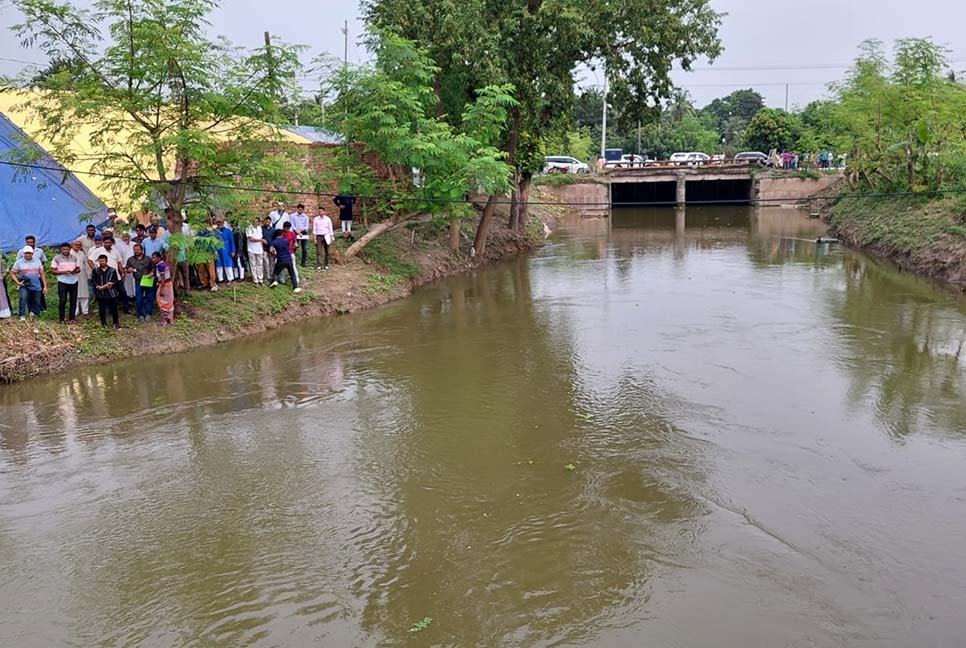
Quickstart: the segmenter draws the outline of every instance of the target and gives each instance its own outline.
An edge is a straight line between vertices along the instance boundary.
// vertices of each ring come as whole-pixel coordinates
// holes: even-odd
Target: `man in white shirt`
[[[329,247],[333,240],[334,234],[332,221],[326,213],[324,207],[318,206],[318,213],[313,220],[313,233],[315,238],[315,242],[317,255],[317,270],[328,270],[329,254]],[[324,265],[322,261],[322,251],[324,251]]]
[[[116,271],[119,277],[123,280],[125,262],[122,255],[116,247],[114,247],[114,242],[112,238],[105,238],[103,241],[103,246],[99,248],[94,247],[87,257],[96,268],[99,255],[107,255],[108,266]]]
[[[306,265],[310,225],[308,216],[304,212],[304,204],[299,203],[294,214],[291,215],[291,221],[292,229],[295,233],[297,237],[297,244],[300,249],[300,264],[303,269]]]
[[[265,253],[262,228],[258,216],[252,218],[252,223],[248,226],[245,233],[246,239],[250,270],[254,284],[258,286],[264,285],[265,274],[265,261],[264,257]]]
[[[268,213],[268,217],[271,219],[272,227],[277,230],[281,231],[285,222],[291,223],[290,214],[284,210],[284,203],[280,201],[276,203],[276,209]]]

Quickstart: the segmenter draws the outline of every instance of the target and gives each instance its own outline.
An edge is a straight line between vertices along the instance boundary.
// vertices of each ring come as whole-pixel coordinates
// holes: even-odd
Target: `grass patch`
[[[966,240],[966,225],[961,218],[965,207],[959,198],[945,198],[931,199],[927,197],[905,196],[893,198],[843,198],[833,207],[831,223],[835,229],[851,232],[861,244],[886,247],[899,253],[910,254],[927,250],[945,240],[954,239]]]
[[[385,274],[374,272],[368,275],[365,289],[367,294],[371,296],[380,293],[388,293],[400,283],[403,279],[400,275],[392,274]]]
[[[398,245],[394,237],[380,236],[371,241],[364,249],[361,255],[370,262],[382,267],[388,275],[392,275],[402,279],[412,280],[420,274],[420,268],[416,263],[403,259],[400,254]]]
[[[591,182],[596,182],[590,174],[556,173],[536,175],[532,181],[533,185],[540,186],[559,187]]]

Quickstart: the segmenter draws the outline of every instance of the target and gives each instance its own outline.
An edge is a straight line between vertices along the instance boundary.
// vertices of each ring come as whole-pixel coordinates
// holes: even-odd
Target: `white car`
[[[680,152],[672,155],[669,160],[671,164],[677,165],[698,166],[706,164],[711,160],[709,155],[699,152]]]
[[[589,173],[590,169],[588,165],[572,157],[566,156],[549,156],[545,158],[544,173]]]
[[[620,160],[615,160],[609,161],[605,164],[605,168],[627,168],[642,167],[651,163],[647,156],[643,156],[634,154],[624,154]]]

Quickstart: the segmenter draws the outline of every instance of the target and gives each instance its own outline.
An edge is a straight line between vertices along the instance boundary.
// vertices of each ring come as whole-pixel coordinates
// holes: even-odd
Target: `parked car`
[[[775,165],[774,161],[767,155],[761,152],[740,152],[734,158],[734,162],[737,163],[770,167]]]
[[[566,156],[549,156],[545,158],[544,173],[589,173],[590,169],[588,165],[572,157]]]
[[[671,164],[675,165],[700,166],[709,163],[711,159],[707,154],[699,152],[679,152],[673,154],[669,160]]]
[[[624,154],[618,159],[609,159],[605,161],[605,168],[625,168],[642,167],[651,163],[651,161],[645,156],[633,154]]]

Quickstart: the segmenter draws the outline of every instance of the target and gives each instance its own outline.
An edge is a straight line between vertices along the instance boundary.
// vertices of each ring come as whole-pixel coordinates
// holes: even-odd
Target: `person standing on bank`
[[[25,321],[28,310],[35,317],[39,318],[42,310],[41,296],[47,293],[47,282],[42,263],[34,258],[35,250],[31,247],[25,247],[21,249],[22,259],[15,262],[10,271],[10,276],[19,288],[19,316],[21,321]]]
[[[307,257],[307,251],[309,240],[309,226],[310,228],[309,218],[304,211],[305,207],[303,203],[299,203],[294,214],[291,215],[292,228],[296,236],[297,244],[300,249],[300,264],[302,268],[306,267]]]
[[[12,313],[11,313],[9,297],[6,284],[6,277],[4,276],[3,261],[3,255],[0,253],[0,319],[6,319],[11,317]]]
[[[46,264],[47,258],[43,249],[37,246],[36,237],[32,235],[27,235],[25,238],[25,247],[18,251],[16,259],[18,261],[23,259],[23,250],[28,247],[33,248],[34,250],[34,260],[38,261],[42,264]]]
[[[275,237],[276,228],[272,225],[272,220],[270,216],[265,216],[261,227],[263,248],[263,281],[268,280],[273,276],[275,257],[270,252],[271,244]]]
[[[315,242],[317,257],[317,270],[329,270],[329,247],[333,240],[334,234],[332,221],[325,212],[325,208],[320,205],[318,208],[318,213],[313,220],[313,231]],[[323,261],[323,250],[324,252],[324,264]]]
[[[134,285],[134,292],[136,300],[136,313],[138,322],[145,322],[150,321],[153,307],[155,286],[154,273],[154,264],[151,258],[144,253],[143,247],[139,244],[134,244],[134,255],[127,262],[128,275],[132,276]]]
[[[60,253],[51,261],[51,270],[57,277],[59,305],[59,322],[71,324],[76,324],[77,302],[81,269],[75,256],[71,255],[71,245],[65,242],[60,246]]]
[[[254,285],[259,286],[263,285],[265,278],[265,263],[264,258],[265,252],[262,226],[261,225],[258,217],[254,217],[245,232],[245,246],[247,249],[249,265]]]
[[[353,217],[353,205],[357,199],[353,196],[347,193],[343,193],[336,196],[333,201],[339,208],[340,212],[339,215],[341,230],[345,237],[352,238],[351,234]]]
[[[301,289],[298,285],[298,279],[295,273],[294,262],[290,240],[285,236],[283,231],[277,231],[274,239],[271,244],[270,253],[275,257],[275,267],[272,283],[270,287],[274,288],[278,286],[282,271],[287,269],[292,280],[294,293],[300,293]],[[285,223],[285,229],[289,229],[289,224]]]
[[[234,278],[234,268],[236,253],[234,233],[231,229],[225,225],[225,221],[223,217],[216,217],[216,227],[214,231],[214,236],[221,241],[223,245],[218,251],[215,261],[218,282],[223,282],[230,283]]]
[[[71,248],[71,255],[80,268],[78,279],[77,306],[74,315],[88,315],[91,290],[91,269],[87,260],[87,256],[84,252],[81,240],[72,241]]]
[[[233,228],[234,243],[236,254],[234,267],[235,279],[239,281],[244,281],[246,270],[249,266],[248,243],[245,227],[239,221]],[[230,223],[232,212],[228,210],[225,215],[227,221]]]
[[[103,253],[97,257],[98,266],[92,272],[92,277],[98,304],[100,321],[103,327],[107,327],[106,314],[110,312],[114,329],[119,329],[118,308],[117,300],[120,278],[117,272],[108,263],[108,255]]]

